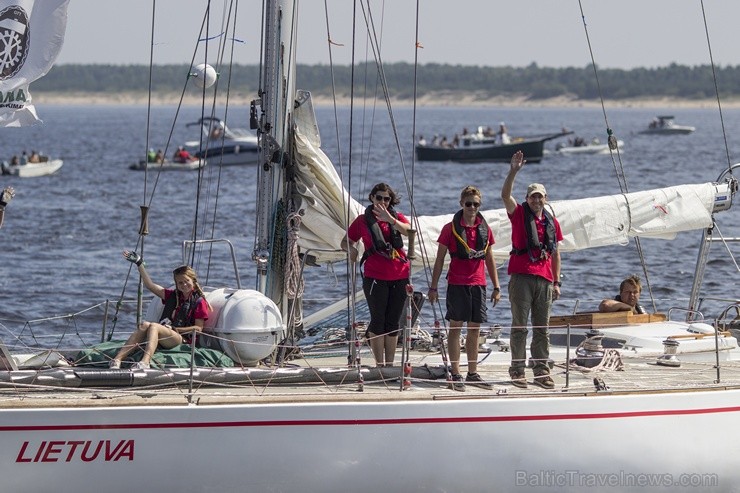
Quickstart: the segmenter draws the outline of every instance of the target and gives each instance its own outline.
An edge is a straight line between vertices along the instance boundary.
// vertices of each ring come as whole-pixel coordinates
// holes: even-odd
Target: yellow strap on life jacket
[[[462,244],[466,251],[469,257],[471,252],[479,252],[470,248],[468,244],[466,239],[464,240],[457,232],[454,223],[451,226],[452,232],[455,238]],[[486,237],[486,243],[482,251],[486,252],[489,246],[488,241]]]

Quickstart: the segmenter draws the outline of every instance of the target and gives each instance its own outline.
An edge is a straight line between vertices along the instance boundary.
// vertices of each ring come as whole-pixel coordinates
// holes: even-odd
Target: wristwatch
[[[558,281],[554,281],[553,284],[554,285],[560,287],[562,286],[562,282]]]

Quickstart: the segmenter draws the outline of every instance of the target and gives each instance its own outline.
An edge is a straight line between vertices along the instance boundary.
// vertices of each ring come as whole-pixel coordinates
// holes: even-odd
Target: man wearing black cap
[[[563,239],[559,223],[545,208],[547,194],[544,185],[537,183],[530,184],[527,189],[526,201],[519,205],[512,195],[512,191],[516,175],[522,168],[526,161],[520,150],[511,159],[509,172],[502,187],[501,195],[512,226],[512,247],[508,269],[510,277],[508,289],[512,315],[512,325],[510,342],[512,361],[509,371],[513,386],[527,388],[525,372],[527,325],[531,313],[533,336],[530,348],[536,385],[548,389],[555,388],[548,365],[549,357],[549,339],[548,328],[551,303],[560,297],[560,254],[557,243]]]

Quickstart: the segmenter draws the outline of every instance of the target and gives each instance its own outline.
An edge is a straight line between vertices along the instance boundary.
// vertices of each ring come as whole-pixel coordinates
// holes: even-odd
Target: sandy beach
[[[491,98],[485,95],[466,92],[456,93],[451,91],[425,95],[417,100],[417,106],[490,107],[601,107],[601,102],[597,100],[580,100],[566,96],[554,98],[533,100],[523,96],[500,96]],[[111,94],[93,93],[42,92],[32,91],[34,104],[44,105],[148,105],[149,96],[145,93],[117,93]],[[667,98],[652,98],[648,99],[604,100],[605,108],[661,108],[672,109],[695,108],[713,108],[717,106],[717,99],[691,100]],[[152,94],[151,101],[152,105],[177,105],[180,101],[180,94]],[[229,95],[230,104],[248,105],[255,95],[241,93]],[[330,96],[315,95],[313,99],[316,106],[330,106],[334,103]],[[201,104],[201,97],[194,95],[186,95],[181,103],[186,106],[193,106]],[[740,99],[720,101],[723,108],[740,108]],[[392,103],[397,107],[412,106],[414,101],[407,99],[393,99]],[[337,97],[336,105],[347,106],[350,102],[348,96]],[[220,97],[219,104],[226,98]]]

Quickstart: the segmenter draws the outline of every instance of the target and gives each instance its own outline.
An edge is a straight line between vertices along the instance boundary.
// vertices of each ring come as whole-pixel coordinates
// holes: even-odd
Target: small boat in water
[[[509,143],[500,143],[495,136],[490,136],[483,133],[479,129],[478,133],[460,136],[458,145],[451,145],[418,143],[415,148],[418,161],[486,162],[508,162],[515,153],[521,150],[527,158],[527,162],[535,163],[540,162],[544,154],[544,143],[548,141],[573,133],[566,131],[542,136],[526,137],[517,137],[511,138]]]
[[[597,139],[593,139],[590,143],[582,139],[574,139],[574,142],[561,143],[556,146],[555,154],[565,155],[584,154],[609,154],[609,145],[605,143],[603,144]],[[617,146],[621,151],[624,145],[624,141],[620,140],[617,142]]]
[[[159,162],[150,162],[146,160],[141,160],[137,163],[132,163],[129,167],[129,169],[143,171],[143,170],[168,171],[187,171],[196,170],[205,166],[207,161],[195,158],[191,160],[182,162],[167,160]]]
[[[677,125],[674,121],[674,116],[668,115],[661,116],[658,116],[651,121],[647,128],[638,133],[645,134],[668,135],[681,134],[689,134],[695,131],[695,127],[691,126]]]
[[[204,117],[195,122],[187,124],[187,126],[201,126],[202,140],[188,141],[183,146],[196,157],[210,159],[212,164],[225,166],[257,164],[259,152],[258,141],[257,137],[247,129],[235,128],[229,128],[224,121],[214,117]]]
[[[36,159],[23,163],[19,162],[16,158],[9,162],[3,161],[1,164],[2,175],[8,175],[22,177],[22,178],[46,176],[56,172],[63,166],[63,159],[53,159],[45,155],[36,155]]]

